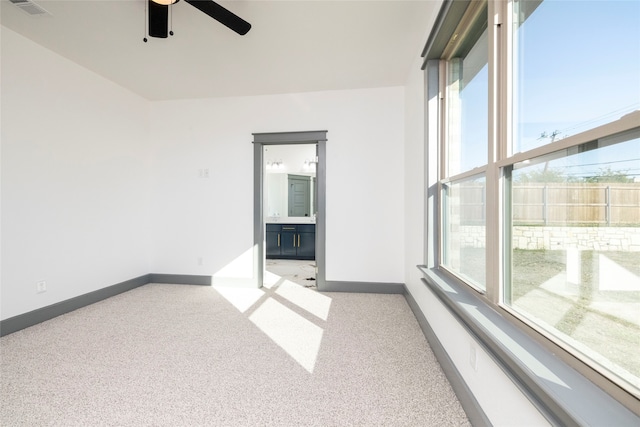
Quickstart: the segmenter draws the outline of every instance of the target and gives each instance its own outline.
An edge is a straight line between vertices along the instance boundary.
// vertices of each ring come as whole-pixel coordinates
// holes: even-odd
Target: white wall
[[[252,277],[251,248],[253,240],[253,132],[308,130],[328,130],[327,161],[327,280],[402,282],[403,200],[402,152],[404,137],[402,87],[366,90],[150,103],[2,26],[2,275],[0,318],[5,319],[151,272]],[[36,281],[47,281],[47,293],[36,294]]]
[[[152,268],[157,273],[220,275],[220,271],[245,254],[235,273],[245,278],[253,275],[250,252],[253,242],[253,158],[252,133],[318,130],[328,130],[327,157],[326,280],[403,282],[403,176],[402,172],[404,131],[403,112],[403,87],[390,88],[267,96],[158,102],[151,106],[152,139],[154,147],[154,254]],[[199,169],[210,169],[210,178],[198,178]]]
[[[424,78],[420,66],[420,61],[416,61],[405,87],[405,132],[407,136],[405,144],[405,206],[404,210],[406,224],[405,243],[405,282],[409,292],[416,301],[424,315],[451,359],[494,426],[540,426],[548,424],[538,411],[505,374],[481,348],[448,310],[420,279],[423,277],[415,265],[425,263],[424,235],[425,225],[424,203],[426,191],[425,187],[424,106]],[[470,363],[470,353],[472,345],[476,353],[477,370],[473,369]]]
[[[2,72],[2,164],[2,257],[1,318],[4,319],[105,287],[149,272],[148,245],[149,168],[147,138],[147,102],[139,97],[1,26]],[[47,281],[48,292],[36,294],[36,281]]]

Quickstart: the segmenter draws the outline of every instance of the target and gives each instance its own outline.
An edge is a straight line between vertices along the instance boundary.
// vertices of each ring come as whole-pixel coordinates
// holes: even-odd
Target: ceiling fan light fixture
[[[155,3],[166,6],[174,4],[178,2],[180,0],[150,0],[153,1]]]
[[[186,3],[194,7],[240,35],[245,35],[251,28],[251,24],[244,20],[225,8],[218,4],[213,0],[185,0]],[[169,6],[180,0],[146,0],[147,4],[149,31],[150,37],[165,38],[169,35],[168,26]]]

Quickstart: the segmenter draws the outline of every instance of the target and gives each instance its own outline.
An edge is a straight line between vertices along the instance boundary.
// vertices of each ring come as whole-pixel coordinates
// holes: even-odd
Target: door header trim
[[[319,130],[317,131],[308,131],[286,132],[258,133],[253,133],[254,138],[253,143],[259,143],[265,145],[284,145],[291,144],[312,143],[322,141],[327,141],[327,130]]]

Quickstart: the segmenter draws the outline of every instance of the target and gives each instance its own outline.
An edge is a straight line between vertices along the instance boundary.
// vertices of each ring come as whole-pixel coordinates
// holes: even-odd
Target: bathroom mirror
[[[317,209],[316,204],[316,147],[314,143],[307,145],[272,145],[264,148],[265,194],[265,214],[267,222],[285,221],[290,218],[314,220]]]

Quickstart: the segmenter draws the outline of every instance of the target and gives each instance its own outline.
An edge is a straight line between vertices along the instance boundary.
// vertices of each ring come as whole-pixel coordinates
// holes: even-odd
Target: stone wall
[[[575,248],[581,250],[614,251],[636,252],[640,251],[640,227],[581,227],[559,226],[514,226],[513,231],[513,237],[514,247],[518,249],[558,249]]]
[[[545,250],[563,250],[569,248],[583,250],[639,252],[640,252],[640,227],[595,227],[547,226],[515,226],[512,230],[514,249]],[[460,247],[485,247],[485,226],[460,226],[461,236]]]

